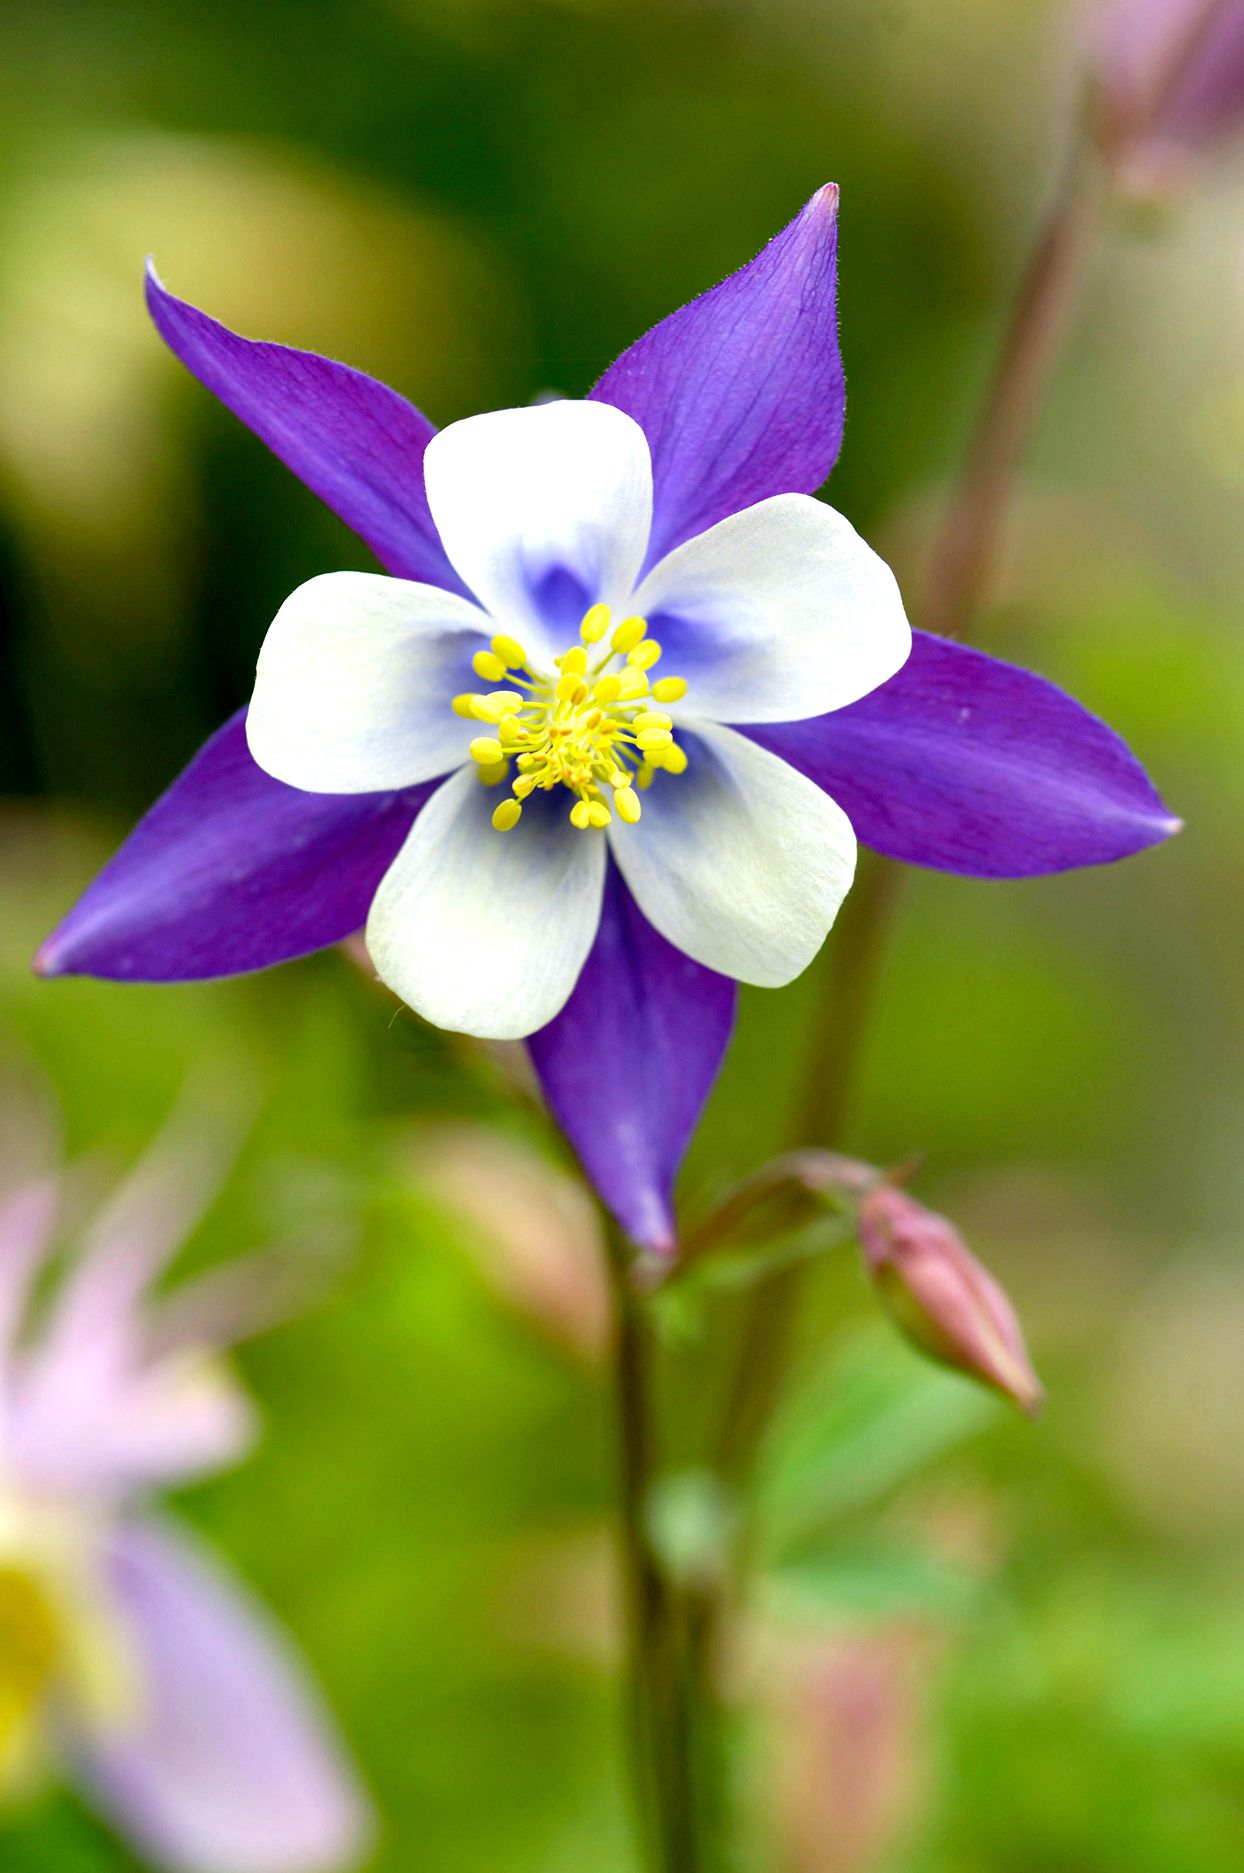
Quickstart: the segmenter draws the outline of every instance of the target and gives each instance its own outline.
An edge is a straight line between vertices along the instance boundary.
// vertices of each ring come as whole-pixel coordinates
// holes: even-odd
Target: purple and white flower
[[[482,415],[437,432],[387,387],[323,357],[241,338],[148,279],[149,306],[160,333],[185,364],[370,545],[389,576],[337,574],[310,581],[282,606],[261,651],[253,701],[211,740],[140,825],[39,953],[42,972],[181,981],[266,967],[365,930],[377,971],[410,1005],[437,1022],[486,1036],[526,1036],[550,1105],[602,1196],[635,1240],[663,1253],[673,1247],[672,1181],[729,1039],[737,982],[788,982],[816,953],[852,880],[856,838],[889,856],[979,877],[1015,877],[1114,860],[1164,839],[1176,826],[1133,756],[1109,729],[1040,677],[908,628],[893,577],[842,517],[810,498],[831,472],[841,441],[845,398],[836,329],[837,190],[826,186],[752,263],[654,328],[608,370],[587,399]]]
[[[212,1334],[194,1286],[162,1304],[147,1292],[191,1222],[204,1193],[201,1160],[167,1141],[120,1189],[88,1232],[46,1311],[31,1308],[55,1231],[57,1189],[52,1179],[24,1187],[0,1206],[0,1800],[57,1762],[146,1859],[181,1873],[315,1873],[357,1864],[371,1832],[368,1809],[316,1693],[287,1640],[248,1592],[183,1524],[146,1506],[154,1491],[221,1468],[244,1451],[254,1428],[249,1402],[213,1358]]]

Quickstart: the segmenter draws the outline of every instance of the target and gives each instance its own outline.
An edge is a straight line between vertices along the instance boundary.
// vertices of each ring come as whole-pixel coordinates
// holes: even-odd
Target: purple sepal
[[[745,727],[743,732],[796,767],[828,792],[848,814],[859,840],[893,859],[979,877],[1023,877],[1110,862],[1162,841],[1179,828],[1136,759],[1113,731],[1053,684],[1031,673],[945,639],[916,631],[911,657],[901,671],[873,694],[837,713],[794,723]]]
[[[654,519],[647,565],[734,512],[778,493],[816,491],[837,461],[846,405],[837,330],[836,283],[838,189],[830,183],[753,260],[716,287],[667,317],[627,350],[606,372],[590,394],[629,413],[646,432],[654,462]]]
[[[147,304],[160,335],[183,364],[361,538],[390,573],[464,594],[464,586],[446,558],[428,508],[424,489],[423,454],[436,429],[425,416],[399,394],[365,374],[314,353],[244,338],[166,290],[149,262],[146,285]]]
[[[615,866],[609,866],[599,933],[571,998],[560,1014],[528,1043],[552,1115],[573,1146],[596,1191],[633,1241],[657,1255],[671,1256],[677,1247],[671,1192],[681,1161],[722,1061],[733,1026],[737,985],[678,952],[643,918]]]
[[[42,975],[83,974],[130,981],[185,981],[254,971],[339,942],[363,926],[377,886],[437,781],[394,793],[325,796],[301,791],[274,780],[255,764],[247,747],[244,709],[216,732],[147,814],[41,949],[34,966]]]

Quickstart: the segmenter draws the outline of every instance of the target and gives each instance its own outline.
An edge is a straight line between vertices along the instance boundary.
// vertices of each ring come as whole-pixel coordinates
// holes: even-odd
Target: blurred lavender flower
[[[143,1506],[151,1491],[216,1470],[242,1453],[254,1430],[250,1403],[212,1357],[211,1304],[196,1324],[196,1299],[216,1294],[207,1276],[163,1304],[149,1290],[209,1194],[204,1156],[167,1137],[120,1188],[94,1223],[45,1309],[32,1301],[49,1256],[59,1194],[53,1179],[25,1186],[0,1206],[0,1795],[17,1795],[56,1758],[118,1828],[155,1864],[189,1873],[302,1873],[354,1864],[367,1838],[369,1813],[318,1700],[286,1640],[238,1581],[182,1525]]]
[[[1096,130],[1101,147],[1130,193],[1161,194],[1179,183],[1198,157],[1244,127],[1244,3],[1240,0],[1113,0],[1098,14],[1096,57]]]
[[[1039,1406],[1044,1395],[1028,1356],[1018,1319],[1004,1291],[967,1249],[953,1225],[889,1183],[879,1183],[862,1198],[857,1216],[859,1237],[870,1277],[900,1327],[921,1350],[1003,1392],[1031,1415]]]

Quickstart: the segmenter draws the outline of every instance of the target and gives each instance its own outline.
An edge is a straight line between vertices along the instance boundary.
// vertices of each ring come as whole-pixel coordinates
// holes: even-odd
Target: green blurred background
[[[422,1028],[340,955],[238,983],[160,990],[31,981],[27,957],[131,822],[247,689],[257,645],[282,597],[317,570],[368,563],[361,547],[163,352],[142,313],[141,262],[152,252],[170,286],[246,332],[322,349],[391,381],[441,422],[551,389],[578,395],[631,337],[751,255],[826,178],[842,185],[841,307],[850,417],[831,496],[910,583],[1055,166],[1075,88],[1075,9],[980,0],[649,0],[6,0],[0,46],[0,1073],[57,1108],[67,1151],[132,1161],[195,1069],[253,1117],[240,1163],[189,1254],[204,1260],[275,1242],[305,1254],[323,1292],[316,1306],[239,1355],[268,1427],[256,1458],[184,1502],[281,1610],[327,1687],[384,1817],[375,1873],[629,1869],[610,1679],[609,1430],[596,1362],[592,1232],[496,1061]],[[827,1260],[803,1322],[798,1383],[767,1458],[769,1494],[806,1536],[803,1569],[766,1583],[739,1647],[741,1867],[793,1873],[1236,1873],[1244,1853],[1244,1348],[1241,860],[1244,171],[1227,159],[1160,224],[1108,227],[1032,457],[982,641],[1064,683],[1127,735],[1188,827],[1173,845],[1118,868],[1022,885],[911,878],[846,1145],[878,1162],[923,1153],[922,1195],[955,1217],[1016,1298],[1051,1398],[1035,1429],[891,1343],[850,1265]],[[688,1203],[703,1202],[781,1143],[815,980],[745,997],[741,1031],[684,1178]],[[101,1873],[135,1864],[71,1798],[51,1795],[16,1816],[0,1847],[7,1873]],[[680,1351],[672,1463],[695,1466],[737,1304],[715,1302]]]

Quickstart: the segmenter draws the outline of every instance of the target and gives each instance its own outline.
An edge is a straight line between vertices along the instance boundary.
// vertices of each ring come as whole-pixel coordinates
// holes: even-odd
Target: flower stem
[[[611,1229],[609,1255],[614,1305],[613,1370],[619,1483],[619,1545],[624,1597],[628,1722],[633,1784],[645,1867],[652,1873],[695,1873],[699,1864],[688,1685],[678,1603],[655,1553],[647,1527],[646,1506],[654,1472],[651,1359],[648,1319],[630,1280],[625,1246]]]
[[[1101,185],[1099,169],[1083,125],[1064,177],[1033,247],[930,561],[919,621],[927,628],[963,640],[971,635],[989,580],[1018,469],[1078,293],[1098,225]],[[823,968],[806,1069],[794,1112],[791,1144],[833,1144],[840,1135],[853,1095],[881,962],[900,896],[902,873],[891,861],[869,856],[844,909],[831,958]],[[757,1289],[745,1319],[732,1382],[727,1388],[716,1456],[725,1476],[743,1487],[781,1388],[808,1270],[797,1265],[777,1272]]]
[[[1077,298],[1098,227],[1102,182],[1099,165],[1084,133],[1080,135],[1067,165],[1063,181],[1040,230],[1014,304],[945,518],[931,554],[920,619],[925,628],[946,636],[965,637],[975,624],[1022,459]]]

